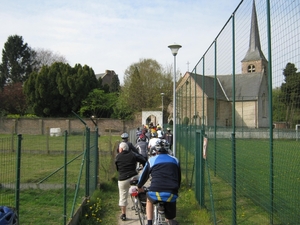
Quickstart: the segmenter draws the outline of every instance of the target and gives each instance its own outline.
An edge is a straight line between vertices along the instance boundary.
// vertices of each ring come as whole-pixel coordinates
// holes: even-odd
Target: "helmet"
[[[167,148],[165,148],[164,140],[158,140],[156,143],[155,148],[157,152],[166,152],[167,150]]]
[[[163,138],[162,143],[166,151],[170,148],[170,145],[168,141],[164,139]]]
[[[130,136],[126,133],[123,133],[121,136],[122,139],[126,139]]]
[[[8,207],[4,206],[0,206],[0,225],[17,225],[18,221],[18,218],[16,212],[12,209]]]

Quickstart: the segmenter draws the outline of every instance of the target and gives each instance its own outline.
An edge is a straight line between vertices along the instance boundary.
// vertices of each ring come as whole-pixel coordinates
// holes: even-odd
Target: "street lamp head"
[[[173,55],[174,56],[176,56],[178,52],[178,50],[183,46],[176,44],[172,44],[174,45],[169,45],[168,48],[170,48]]]
[[[161,93],[162,98],[165,94],[166,93]]]

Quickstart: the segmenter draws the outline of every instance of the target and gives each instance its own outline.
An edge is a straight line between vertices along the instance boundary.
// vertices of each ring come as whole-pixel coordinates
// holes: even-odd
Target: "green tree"
[[[120,90],[120,83],[119,79],[117,75],[115,75],[114,77],[113,75],[111,86],[110,84],[110,88],[109,91],[112,92],[119,92]]]
[[[82,101],[88,96],[89,92],[98,87],[98,82],[92,69],[87,66],[82,66],[78,63],[73,69],[69,64],[59,63],[55,63],[50,66],[43,66],[39,72],[33,72],[25,83],[24,86],[24,92],[26,96],[28,104],[31,106],[36,115],[50,117],[67,116],[71,114],[71,111],[79,111]]]
[[[95,89],[89,93],[87,97],[87,98],[82,101],[82,105],[80,109],[80,115],[83,116],[87,117],[94,116],[98,118],[110,118],[113,112],[113,106],[115,106],[118,99],[118,97],[116,93],[105,93],[104,90]]]
[[[272,108],[273,114],[273,121],[276,122],[280,122],[285,121],[286,107],[283,100],[284,99],[284,95],[280,88],[277,88],[272,90],[272,94],[273,110]]]
[[[125,93],[122,93],[122,89],[121,92],[117,100],[116,104],[113,108],[113,113],[111,117],[114,118],[120,119],[127,120],[133,119],[133,112],[132,108],[128,105],[126,99],[127,99]]]
[[[286,106],[286,122],[287,122],[292,126],[296,123],[298,123],[300,118],[299,119],[300,98],[300,74],[295,66],[296,65],[292,63],[288,63],[283,71],[284,79],[285,83],[282,84],[281,89],[284,95],[283,102]]]
[[[171,101],[172,97],[172,79],[171,72],[166,72],[158,62],[152,59],[142,59],[137,63],[135,63],[128,67],[128,68],[125,72],[124,82],[124,86],[122,87],[122,91],[120,95],[123,95],[122,98],[128,105],[133,112],[140,111],[144,108],[157,108],[162,106],[161,97],[161,93],[165,93],[164,98],[164,105],[168,105]]]
[[[23,83],[28,78],[29,74],[33,71],[33,67],[35,63],[34,59],[36,52],[30,48],[27,43],[23,43],[23,36],[13,35],[13,36],[9,36],[7,40],[2,51],[2,62],[0,65],[0,88],[2,89],[6,83],[16,83],[20,82]]]

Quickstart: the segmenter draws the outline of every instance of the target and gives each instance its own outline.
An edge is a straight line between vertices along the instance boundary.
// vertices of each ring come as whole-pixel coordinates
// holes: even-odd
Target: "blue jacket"
[[[180,187],[181,179],[181,170],[180,165],[178,159],[174,157],[163,153],[162,153],[150,158],[147,162],[143,170],[138,182],[138,187],[141,188],[145,184],[148,179],[151,173],[151,184],[149,188],[148,187],[149,191],[160,192],[167,192],[178,195],[178,191]]]

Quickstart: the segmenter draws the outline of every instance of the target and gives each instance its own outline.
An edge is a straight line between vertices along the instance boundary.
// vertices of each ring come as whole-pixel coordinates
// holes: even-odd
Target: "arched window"
[[[251,63],[248,67],[248,73],[254,73],[255,71],[255,66],[252,64]]]

